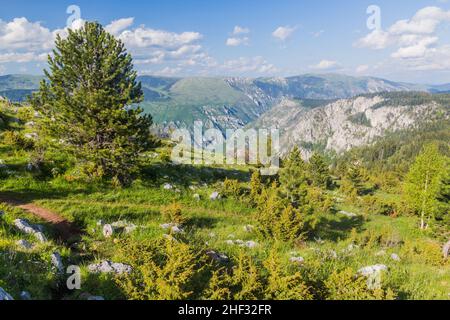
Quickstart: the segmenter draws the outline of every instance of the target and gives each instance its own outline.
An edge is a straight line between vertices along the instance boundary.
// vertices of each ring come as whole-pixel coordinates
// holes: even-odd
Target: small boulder
[[[219,192],[216,191],[214,192],[210,195],[210,200],[214,201],[220,199],[220,195]]]
[[[200,201],[201,199],[200,195],[198,194],[194,194],[193,197],[195,200]]]
[[[250,248],[254,248],[258,246],[258,244],[256,242],[252,241],[248,241],[246,242],[245,243],[245,247]]]
[[[64,271],[64,267],[61,256],[58,252],[54,252],[51,256],[51,260],[52,264],[56,269],[59,273],[63,273]]]
[[[167,183],[163,185],[163,189],[166,190],[172,190],[173,188],[173,186],[171,184]]]
[[[23,240],[18,240],[16,243],[17,246],[23,249],[27,250],[32,249],[33,245],[26,240],[25,240],[21,239]]]
[[[302,257],[292,257],[288,260],[292,263],[299,264],[297,265],[302,265],[304,262],[304,258]]]
[[[443,252],[442,250],[444,258],[444,259],[448,259],[448,258],[450,254],[450,241],[448,241],[443,247]]]
[[[253,232],[254,228],[252,225],[247,225],[245,226],[244,227],[244,231],[248,232],[250,232],[248,233]]]
[[[30,293],[26,291],[22,291],[20,294],[21,301],[22,300],[31,300],[31,295]]]
[[[47,238],[45,236],[42,232],[37,232],[35,233],[34,234],[34,235],[38,241],[42,243],[47,242]]]
[[[105,224],[103,227],[103,232],[102,230],[104,237],[108,238],[112,236],[114,233],[114,229],[112,225],[110,224]]]
[[[12,296],[6,292],[3,288],[0,287],[0,301],[13,300],[14,300]]]
[[[229,258],[224,254],[218,253],[214,251],[210,250],[212,251],[207,251],[206,254],[208,256],[214,261],[220,263],[225,263],[229,261]]]
[[[376,273],[383,271],[387,271],[388,269],[389,268],[385,265],[381,264],[376,264],[378,265],[368,266],[364,267],[358,270],[358,274],[359,274],[363,276],[370,276]]]
[[[115,263],[108,260],[106,260],[96,264],[92,264],[88,266],[88,268],[89,272],[94,273],[108,273],[121,274],[128,273],[128,274],[132,272],[132,267],[128,265],[120,263]]]
[[[390,256],[392,260],[397,261],[397,262],[402,260],[400,258],[397,254],[394,253],[392,254],[390,255],[392,256]]]

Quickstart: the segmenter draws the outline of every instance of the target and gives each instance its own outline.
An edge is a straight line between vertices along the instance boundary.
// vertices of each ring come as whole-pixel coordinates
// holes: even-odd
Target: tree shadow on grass
[[[316,231],[313,236],[313,238],[319,238],[323,240],[329,240],[335,242],[339,240],[344,240],[348,238],[352,229],[356,229],[357,231],[361,231],[364,223],[364,219],[362,216],[350,217],[341,217],[336,215],[332,218],[328,217],[324,217],[321,219],[316,227]]]

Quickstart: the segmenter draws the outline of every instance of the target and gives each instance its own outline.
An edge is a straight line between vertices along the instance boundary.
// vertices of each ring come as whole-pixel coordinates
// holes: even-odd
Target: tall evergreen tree
[[[283,161],[283,167],[281,168],[279,178],[282,190],[291,203],[297,207],[301,205],[301,200],[306,196],[308,183],[306,164],[302,158],[301,153],[298,147],[294,147],[294,148],[286,160]]]
[[[318,187],[324,188],[328,188],[331,184],[331,178],[330,173],[325,159],[320,153],[316,152],[310,157],[309,163],[309,170],[311,179],[313,184]]]
[[[115,178],[121,183],[129,181],[131,173],[135,170],[139,154],[151,145],[149,128],[152,123],[152,117],[141,115],[142,110],[131,106],[144,100],[140,83],[136,82],[137,74],[133,69],[132,58],[127,52],[123,43],[104,30],[100,24],[93,22],[87,22],[80,30],[69,30],[67,38],[63,39],[58,35],[53,53],[48,59],[49,71],[45,70],[46,80],[41,82],[40,90],[31,100],[33,106],[48,117],[48,131],[54,136],[64,141],[66,146],[76,155],[79,160],[89,165],[96,174]]]
[[[420,229],[426,229],[431,219],[439,208],[439,202],[438,198],[441,190],[443,180],[448,169],[446,162],[446,158],[440,154],[437,145],[433,144],[424,147],[422,153],[417,157],[408,174],[406,180],[405,188],[406,198],[411,207],[420,215]]]

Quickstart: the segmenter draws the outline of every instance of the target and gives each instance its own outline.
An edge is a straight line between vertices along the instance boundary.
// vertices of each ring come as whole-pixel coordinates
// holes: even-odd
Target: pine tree
[[[254,171],[251,177],[250,186],[250,195],[251,201],[254,205],[258,203],[258,199],[261,193],[263,185],[262,184],[261,179],[261,175],[259,170],[255,170],[257,171]]]
[[[447,172],[446,158],[440,154],[437,145],[432,144],[424,147],[423,151],[416,159],[414,163],[411,167],[406,179],[405,190],[406,199],[409,204],[420,216],[420,229],[427,229],[428,223],[437,211],[439,207],[439,203],[438,199],[445,173]]]
[[[280,175],[279,178],[282,190],[286,196],[291,202],[296,207],[300,206],[302,200],[305,196],[308,183],[306,167],[306,164],[302,158],[301,153],[298,147],[294,147],[294,148],[285,161],[283,161],[283,167],[280,171]]]
[[[63,139],[68,147],[81,161],[90,165],[97,174],[117,179],[121,183],[128,183],[131,173],[135,170],[139,154],[151,145],[149,129],[152,123],[151,116],[141,116],[142,110],[131,106],[144,100],[140,83],[136,83],[137,73],[133,70],[132,57],[126,51],[124,44],[105,31],[100,24],[87,21],[83,28],[75,31],[70,30],[66,39],[57,37],[53,56],[48,57],[49,71],[45,70],[46,80],[41,82],[40,91],[32,96],[31,102],[34,107],[47,117],[49,133],[58,139]]]
[[[311,157],[309,161],[309,170],[311,179],[313,184],[318,187],[324,188],[328,188],[331,184],[331,179],[330,175],[329,170],[324,157],[320,153],[315,152]]]

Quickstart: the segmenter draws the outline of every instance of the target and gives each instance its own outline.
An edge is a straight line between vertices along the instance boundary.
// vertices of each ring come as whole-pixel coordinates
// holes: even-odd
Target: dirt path
[[[30,202],[20,199],[16,196],[6,195],[0,194],[0,202],[2,202],[21,209],[26,211],[42,219],[52,225],[56,233],[58,238],[62,241],[67,243],[75,240],[81,236],[81,231],[74,225],[70,222],[59,215],[49,210],[38,206]]]

